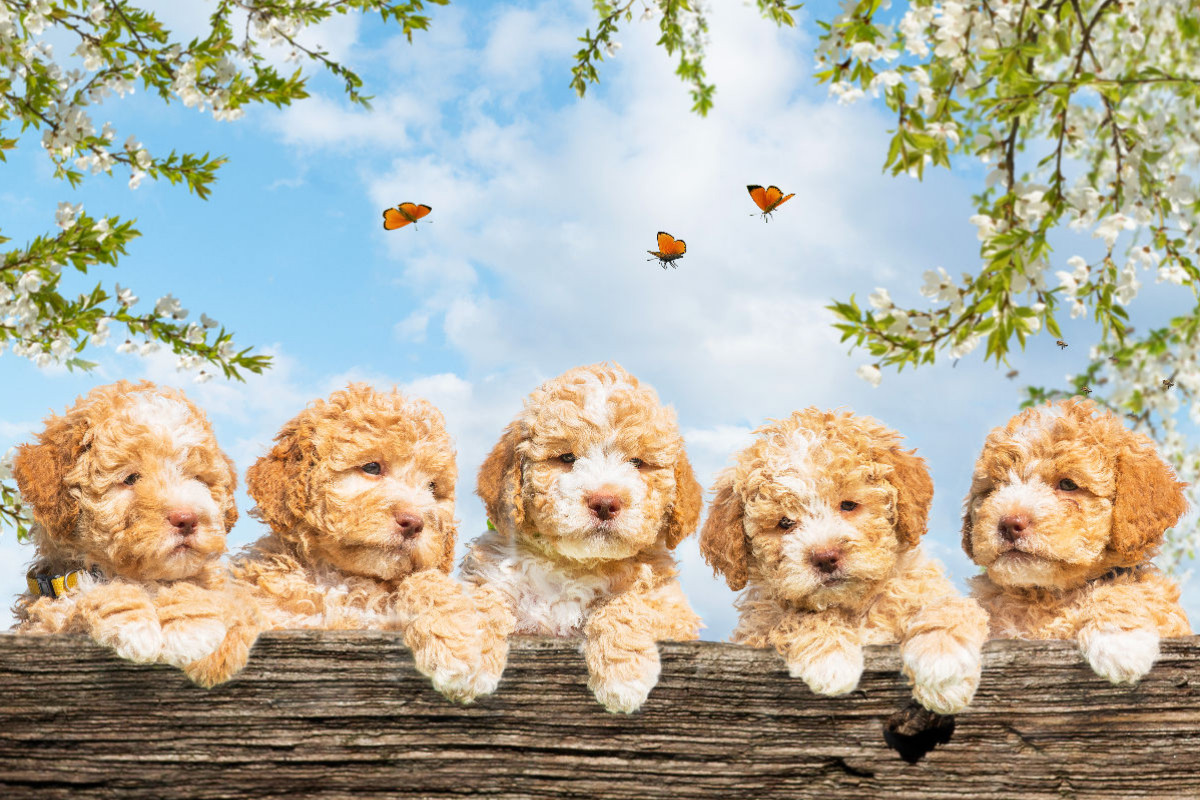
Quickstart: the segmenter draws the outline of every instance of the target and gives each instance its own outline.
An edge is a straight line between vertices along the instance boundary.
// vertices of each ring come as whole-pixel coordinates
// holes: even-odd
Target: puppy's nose
[[[610,492],[598,492],[589,496],[588,507],[600,520],[604,521],[617,517],[622,507],[620,498]]]
[[[810,553],[810,561],[816,570],[824,574],[831,574],[835,572],[840,568],[843,555],[842,551],[837,548],[823,548],[825,549],[815,550]]]
[[[423,520],[418,516],[408,512],[395,514],[395,518],[400,535],[406,539],[413,539],[423,531]]]
[[[1004,515],[999,521],[998,526],[1001,537],[1006,541],[1012,543],[1016,543],[1023,535],[1026,530],[1031,524],[1031,520],[1028,514],[1023,513]]]
[[[168,513],[168,521],[180,534],[186,537],[194,533],[197,522],[197,516],[193,511],[179,510],[174,510]]]

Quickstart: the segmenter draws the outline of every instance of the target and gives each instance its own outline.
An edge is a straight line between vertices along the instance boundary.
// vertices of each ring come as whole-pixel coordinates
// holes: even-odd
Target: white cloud
[[[360,108],[341,98],[334,99],[321,95],[297,102],[268,117],[268,125],[288,144],[316,147],[372,145],[389,148],[394,151],[406,150],[413,145],[410,129],[429,126],[436,122],[437,114],[435,109],[410,92],[399,92],[372,99],[372,110]]]

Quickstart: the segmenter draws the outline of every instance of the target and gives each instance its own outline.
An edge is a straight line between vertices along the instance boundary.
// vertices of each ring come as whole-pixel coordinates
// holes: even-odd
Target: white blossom
[[[884,310],[891,309],[894,305],[890,297],[887,289],[883,288],[876,288],[875,292],[870,295],[868,299],[870,305],[877,309]]]
[[[1112,248],[1121,231],[1135,228],[1134,220],[1121,213],[1116,213],[1104,218],[1096,228],[1093,234],[1096,238],[1102,238],[1108,248]]]
[[[115,287],[118,302],[123,306],[127,308],[137,303],[139,299],[129,288],[122,288],[118,282]]]
[[[64,231],[69,229],[74,226],[77,217],[82,211],[82,202],[74,205],[67,202],[59,202],[55,216],[57,225]]]
[[[856,371],[856,375],[870,384],[874,387],[878,387],[882,379],[882,373],[878,366],[867,364],[863,364]]]

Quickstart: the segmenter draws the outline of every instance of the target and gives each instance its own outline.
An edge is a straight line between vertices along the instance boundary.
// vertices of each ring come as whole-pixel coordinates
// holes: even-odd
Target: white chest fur
[[[503,557],[478,566],[475,572],[478,579],[509,596],[515,609],[517,634],[568,637],[581,635],[591,607],[610,592],[610,579],[605,576],[582,574],[564,568],[540,555],[524,549],[514,544],[507,549]]]

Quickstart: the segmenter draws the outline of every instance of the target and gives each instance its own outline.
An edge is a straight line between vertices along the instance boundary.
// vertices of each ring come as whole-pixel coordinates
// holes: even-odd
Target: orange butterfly
[[[427,205],[418,205],[411,202],[401,202],[398,207],[385,209],[383,213],[383,226],[385,230],[395,230],[411,223],[415,223],[431,212],[431,207]]]
[[[778,207],[791,198],[795,196],[795,192],[784,195],[778,187],[770,186],[765,189],[759,185],[748,185],[747,189],[752,199],[760,209],[764,221],[769,221],[771,215]]]
[[[657,237],[658,251],[646,251],[658,259],[664,271],[668,265],[675,267],[673,262],[683,257],[686,251],[686,242],[681,239],[676,239],[668,233],[659,231]]]

